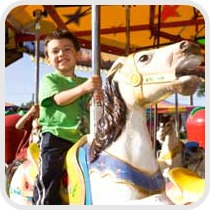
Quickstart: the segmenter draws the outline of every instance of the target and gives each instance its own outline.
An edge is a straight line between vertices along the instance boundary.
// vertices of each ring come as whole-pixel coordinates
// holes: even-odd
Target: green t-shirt
[[[64,106],[59,106],[54,103],[53,98],[54,95],[62,91],[73,88],[77,86],[87,80],[86,78],[76,77],[69,78],[58,74],[55,72],[53,73],[49,73],[44,76],[41,81],[39,93],[40,111],[40,123],[42,127],[42,132],[49,132],[57,136],[72,142],[76,142],[80,137],[88,133],[89,133],[89,112],[87,109],[88,104],[90,99],[90,95],[86,94],[81,97],[72,103]]]

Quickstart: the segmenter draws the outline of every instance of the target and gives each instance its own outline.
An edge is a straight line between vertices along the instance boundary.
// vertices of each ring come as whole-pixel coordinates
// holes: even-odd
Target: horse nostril
[[[180,48],[182,52],[186,52],[189,48],[189,42],[187,41],[182,41],[180,44]]]

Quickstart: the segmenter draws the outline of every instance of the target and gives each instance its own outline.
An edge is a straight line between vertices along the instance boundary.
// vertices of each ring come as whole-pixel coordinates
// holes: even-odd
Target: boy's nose
[[[65,50],[63,49],[64,50],[60,49],[58,54],[61,55],[65,53]]]

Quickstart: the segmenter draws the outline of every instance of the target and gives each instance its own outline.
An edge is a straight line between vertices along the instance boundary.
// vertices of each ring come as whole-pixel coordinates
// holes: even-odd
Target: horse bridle
[[[143,86],[146,85],[156,84],[165,83],[169,83],[173,81],[167,78],[164,78],[164,76],[157,76],[157,74],[147,74],[147,75],[143,77],[142,73],[138,71],[137,62],[136,64],[135,58],[135,54],[137,53],[132,53],[134,54],[130,54],[127,59],[131,60],[130,61],[129,66],[128,64],[130,70],[128,75],[124,75],[125,81],[127,84],[131,84],[131,85],[133,88],[134,96],[140,105],[143,105],[148,104],[144,96]],[[120,63],[115,67],[115,72],[122,68],[124,64]],[[143,78],[146,77],[146,79]]]

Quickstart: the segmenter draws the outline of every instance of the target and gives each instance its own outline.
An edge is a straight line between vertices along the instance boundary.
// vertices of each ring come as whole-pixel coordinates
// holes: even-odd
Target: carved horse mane
[[[112,83],[113,74],[111,76],[107,78],[104,93],[104,99],[102,107],[102,113],[101,117],[98,122],[96,136],[91,145],[90,152],[90,158],[91,162],[92,162],[97,159],[98,156],[100,152],[104,150],[112,144],[118,138],[122,131],[126,123],[126,105],[120,94],[117,81]]]

